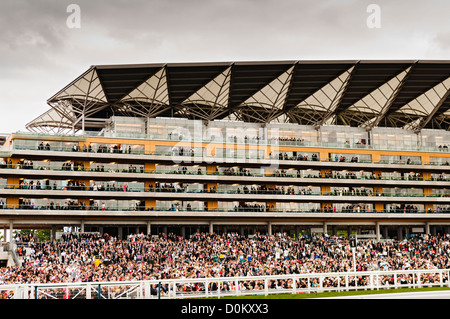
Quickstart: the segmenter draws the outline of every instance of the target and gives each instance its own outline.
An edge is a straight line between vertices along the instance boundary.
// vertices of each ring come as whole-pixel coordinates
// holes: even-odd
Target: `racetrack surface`
[[[418,292],[396,293],[371,294],[367,295],[360,295],[348,296],[338,297],[320,298],[323,299],[450,299],[450,290],[446,290],[444,291],[438,291]]]

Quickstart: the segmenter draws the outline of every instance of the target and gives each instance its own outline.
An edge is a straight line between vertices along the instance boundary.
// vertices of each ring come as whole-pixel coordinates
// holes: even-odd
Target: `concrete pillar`
[[[99,226],[99,232],[102,236],[104,232],[103,227],[104,226]]]
[[[10,248],[12,251],[13,241],[14,243],[13,232],[13,220],[10,221],[9,234],[9,238]],[[6,241],[6,237],[5,235],[5,239]]]
[[[326,222],[323,222],[323,233],[324,235],[327,234],[328,231],[327,224]]]
[[[379,222],[376,222],[376,230],[375,228],[376,236],[376,240],[377,242],[380,241],[380,226]]]
[[[147,221],[147,235],[151,235],[151,222],[149,221]]]
[[[118,239],[121,240],[123,239],[123,228],[124,227],[120,226],[118,228]]]
[[[243,236],[244,234],[244,228],[245,227],[241,226],[239,228],[240,235]]]
[[[425,234],[430,234],[430,226],[429,222],[426,222],[425,227]]]
[[[84,220],[81,220],[80,231],[82,233],[86,232],[85,231],[84,224]]]
[[[333,225],[332,228],[332,234],[333,236],[337,236],[337,225]]]
[[[51,232],[51,240],[53,240],[51,241],[56,240],[56,226],[54,225],[52,225]]]
[[[387,239],[388,237],[388,226],[384,226],[383,229],[383,235],[384,239]]]
[[[209,233],[212,234],[213,232],[213,224],[211,220],[209,223]]]
[[[165,226],[163,226],[163,232],[166,236],[167,234],[168,228],[165,224]]]
[[[349,237],[352,233],[352,226],[349,225],[347,228],[348,235]]]
[[[267,224],[268,230],[268,235],[271,236],[272,234],[272,222],[268,222]]]
[[[186,230],[185,226],[182,226],[181,229],[181,234],[182,238],[186,238],[186,231],[184,230]]]
[[[298,225],[296,225],[295,228],[295,238],[298,238],[299,236],[300,229]]]
[[[403,235],[402,237],[403,230],[403,226],[398,226],[397,229],[397,239],[399,240],[403,240]]]

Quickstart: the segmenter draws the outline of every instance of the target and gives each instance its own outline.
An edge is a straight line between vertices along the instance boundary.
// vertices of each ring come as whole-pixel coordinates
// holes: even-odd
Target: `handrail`
[[[57,191],[69,192],[74,191],[101,192],[141,193],[145,192],[158,193],[173,193],[196,194],[220,194],[251,195],[283,195],[306,196],[327,196],[340,197],[344,196],[357,197],[432,197],[450,197],[450,194],[432,193],[426,193],[408,194],[393,192],[383,192],[377,193],[366,188],[362,189],[345,190],[327,191],[314,191],[306,189],[296,190],[292,187],[286,186],[284,190],[271,188],[267,189],[251,189],[251,188],[235,190],[211,189],[200,189],[178,188],[173,185],[166,187],[147,187],[133,186],[126,183],[121,183],[120,186],[116,185],[108,185],[110,182],[96,182],[96,185],[78,185],[64,186],[42,185],[38,186],[33,183],[33,185],[15,184],[5,184],[0,187],[0,194],[2,189],[8,190]],[[238,187],[244,187],[247,185],[238,185]]]
[[[309,293],[332,292],[410,288],[416,289],[426,287],[450,287],[450,269],[410,269],[400,270],[355,271],[328,273],[309,273],[261,276],[219,277],[187,278],[129,281],[111,281],[50,283],[36,284],[16,284],[0,285],[0,291],[8,292],[10,299],[65,299],[69,298],[86,299],[158,299],[219,298],[229,296],[259,295]]]
[[[419,145],[413,146],[395,146],[386,144],[382,145],[377,145],[354,142],[350,143],[344,142],[337,143],[323,142],[316,142],[306,141],[298,137],[286,136],[269,136],[265,138],[260,138],[257,136],[248,137],[242,136],[230,136],[226,137],[214,136],[213,138],[204,136],[199,138],[194,136],[185,136],[166,134],[133,134],[119,133],[114,132],[111,136],[107,136],[107,134],[93,135],[94,137],[109,138],[134,138],[146,140],[175,142],[219,144],[248,145],[271,146],[292,146],[308,148],[316,148],[318,147],[340,149],[365,150],[387,150],[410,151],[416,151],[425,150],[430,152],[443,153],[449,152],[448,146],[423,146]],[[63,141],[67,143],[72,142],[76,144],[80,141],[85,142],[85,136],[55,134],[51,136],[77,138],[80,140],[68,141]],[[20,132],[15,135],[49,136],[45,134],[38,134],[26,132]],[[109,143],[100,143],[104,145]]]
[[[9,170],[14,169],[39,171],[41,170],[63,172],[87,172],[104,173],[137,174],[174,174],[187,176],[206,175],[220,176],[241,177],[257,177],[280,178],[286,177],[291,178],[311,178],[328,179],[351,180],[375,180],[414,181],[438,181],[445,182],[450,181],[450,177],[433,177],[426,179],[422,177],[411,176],[405,177],[386,176],[366,175],[359,177],[355,175],[347,175],[331,173],[320,173],[315,175],[304,173],[291,173],[281,172],[269,173],[241,172],[237,171],[233,173],[224,171],[208,170],[196,170],[184,171],[180,169],[176,170],[172,169],[145,169],[142,167],[116,169],[110,168],[73,166],[56,168],[49,166],[25,165],[15,164],[10,164],[0,165],[0,170]],[[181,168],[186,166],[178,166]]]
[[[309,155],[305,157],[300,154],[296,156],[290,155],[285,156],[286,151],[281,151],[277,154],[272,156],[263,156],[256,154],[253,157],[248,154],[243,156],[239,153],[231,156],[214,154],[205,154],[204,150],[200,151],[192,149],[181,153],[177,150],[167,151],[138,151],[134,150],[122,152],[118,151],[88,151],[79,150],[75,151],[71,148],[65,148],[59,147],[55,149],[44,150],[28,147],[19,147],[15,146],[13,150],[27,150],[43,152],[44,153],[50,151],[78,153],[106,154],[125,155],[144,155],[165,156],[188,157],[192,157],[196,158],[201,157],[224,159],[245,159],[266,160],[299,161],[335,162],[356,163],[390,164],[411,165],[433,165],[450,166],[450,162],[432,162],[422,163],[422,161],[407,160],[381,160],[378,162],[371,160],[358,159],[352,161],[351,158],[343,160],[331,158],[314,158]],[[318,156],[318,153],[313,153]],[[358,154],[362,156],[363,154]]]
[[[0,205],[0,215],[4,212],[9,210],[18,211],[55,211],[55,213],[64,213],[86,211],[86,212],[93,211],[120,212],[126,213],[131,212],[167,212],[204,213],[262,213],[277,214],[281,213],[294,214],[362,214],[367,214],[371,215],[376,214],[446,214],[450,213],[450,207],[440,207],[437,209],[432,209],[426,210],[422,209],[404,208],[378,209],[370,208],[363,209],[359,204],[350,208],[336,208],[336,210],[332,207],[324,208],[294,209],[279,208],[257,204],[253,206],[237,206],[233,208],[212,208],[208,207],[202,208],[190,207],[192,208],[179,206],[173,203],[172,207],[156,206],[142,206],[138,205],[132,206],[109,206],[100,204],[91,206],[87,205],[80,205],[79,203],[69,204],[70,200],[60,204],[56,200],[52,200],[46,205],[40,205],[32,203],[24,204],[8,204]]]

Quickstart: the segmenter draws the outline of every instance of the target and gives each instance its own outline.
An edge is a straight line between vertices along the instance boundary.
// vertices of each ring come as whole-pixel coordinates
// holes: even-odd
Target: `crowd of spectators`
[[[172,234],[155,236],[139,234],[120,240],[107,234],[68,234],[62,236],[59,241],[36,242],[33,237],[22,238],[18,241],[23,261],[22,266],[0,267],[0,284],[34,283],[87,282],[146,280],[181,278],[224,277],[334,272],[386,270],[444,269],[450,267],[450,257],[449,235],[443,235],[416,237],[401,241],[377,241],[371,240],[359,241],[354,256],[347,238],[334,236],[302,236],[295,238],[279,233],[271,236],[258,234],[248,238],[235,233],[217,234],[195,233],[188,239]],[[97,257],[102,261],[99,265],[94,264]],[[353,257],[357,262],[353,266]]]
[[[273,159],[284,160],[304,161],[319,161],[319,155],[315,153],[313,153],[308,159],[308,155],[296,154],[294,154],[295,152],[291,155],[286,152],[283,153],[281,152],[277,154],[273,154],[273,152],[269,152],[269,158]]]

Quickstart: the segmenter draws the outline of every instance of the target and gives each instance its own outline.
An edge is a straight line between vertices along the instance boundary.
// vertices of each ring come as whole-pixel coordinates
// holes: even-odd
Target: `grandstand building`
[[[237,232],[242,234],[286,232],[298,234],[351,232],[376,238],[404,238],[413,234],[449,232],[450,220],[450,95],[450,61],[297,61],[116,65],[94,65],[48,100],[49,110],[26,125],[28,132],[12,133],[5,137],[0,155],[0,225],[4,230],[50,228],[53,236],[64,227],[74,227],[83,232],[93,231],[104,232],[124,238],[127,234],[139,232],[153,234],[173,232],[186,237],[195,232]]]

